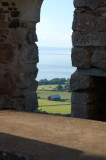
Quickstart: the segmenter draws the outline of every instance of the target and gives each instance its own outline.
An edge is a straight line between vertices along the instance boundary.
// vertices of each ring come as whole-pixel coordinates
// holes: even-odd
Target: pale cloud
[[[62,35],[64,36],[60,37],[61,42],[62,41],[69,40],[71,40],[72,33],[73,31],[72,30],[69,32]]]
[[[38,45],[42,46],[46,45],[47,46],[65,47],[70,47],[72,46],[71,42],[72,44],[71,40],[72,30],[70,29],[69,31],[69,25],[67,30],[67,25],[62,25],[53,23],[46,18],[43,18],[39,24],[37,24],[37,29],[38,41]]]
[[[65,48],[73,46],[72,45],[71,36],[72,32],[70,33],[64,33],[63,35],[59,34],[57,34],[51,35],[50,33],[46,34],[47,33],[43,34],[39,34],[38,39],[38,43],[41,47],[41,45],[45,46],[43,45],[50,46],[63,47],[67,47]]]
[[[71,47],[72,45],[72,39],[71,41],[72,37],[71,39],[72,33],[73,32],[72,29],[69,33],[65,33],[60,37],[59,38],[59,42],[62,46],[64,44],[65,47]]]
[[[39,39],[43,39],[42,38],[44,39],[45,36],[45,39],[49,37],[51,34],[52,33],[51,29],[51,27],[52,29],[54,24],[50,22],[47,18],[43,18],[42,20],[41,18],[41,22],[37,24],[36,31]]]
[[[39,26],[43,26],[41,25],[48,27],[46,26],[50,27],[48,26],[53,26],[55,24],[48,19],[46,18],[41,18],[40,23],[38,23]]]

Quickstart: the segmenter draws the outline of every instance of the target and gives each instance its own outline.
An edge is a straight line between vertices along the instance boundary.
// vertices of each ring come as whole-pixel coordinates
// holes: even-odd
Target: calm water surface
[[[37,80],[43,79],[47,79],[49,80],[55,78],[70,78],[71,74],[76,70],[74,69],[76,68],[72,67],[71,60],[71,49],[58,48],[44,47],[40,47],[39,50],[39,62],[37,66],[39,70],[37,78]]]

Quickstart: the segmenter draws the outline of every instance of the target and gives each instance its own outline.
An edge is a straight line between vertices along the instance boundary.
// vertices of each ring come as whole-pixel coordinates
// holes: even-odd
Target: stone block
[[[27,29],[28,27],[28,23],[24,21],[21,22],[21,27]]]
[[[16,85],[12,77],[9,73],[7,73],[1,76],[0,77],[0,95],[12,95],[14,92],[16,88]]]
[[[76,104],[81,104],[82,105],[91,104],[95,102],[97,102],[98,98],[98,94],[96,92],[92,91],[88,92],[87,91],[85,92],[72,92],[72,94],[71,101],[73,105],[73,103]]]
[[[78,48],[73,48],[72,51],[72,56],[71,54],[72,61],[72,65],[76,67],[83,68],[90,68],[91,66],[91,60],[92,52],[91,52],[88,50],[84,48],[78,47],[80,48],[76,47]]]
[[[0,63],[3,63],[4,64],[12,62],[14,57],[14,53],[13,49],[11,45],[9,45],[9,48],[4,47],[7,45],[4,46],[3,44],[2,48],[0,45]]]
[[[37,1],[39,0],[32,1],[34,0],[21,1],[23,0],[18,0],[17,2],[16,0],[16,5],[19,10],[20,12],[21,10],[21,15],[20,19],[25,21],[38,22],[40,21],[40,11],[41,5],[43,1],[44,0],[41,0]],[[23,13],[23,9],[24,7],[24,11]]]
[[[12,28],[18,28],[20,26],[20,22],[19,19],[13,19],[9,24],[9,26],[7,27]]]
[[[8,29],[0,29],[0,38],[3,38],[5,41],[7,39],[9,31]]]
[[[87,109],[87,105],[75,104],[71,104],[71,117],[78,118],[82,118],[87,119],[88,117]]]
[[[1,15],[1,10],[0,12],[0,26],[1,24],[1,19],[2,21],[6,18],[5,17],[2,13]]]
[[[33,45],[28,46],[30,47],[26,47],[22,46],[20,52],[21,53],[20,56],[20,62],[22,65],[25,64],[35,64],[39,62],[38,53],[38,48],[35,44]]]
[[[30,29],[27,34],[26,36],[26,40],[28,44],[34,44],[37,40],[38,42],[37,36],[35,32],[35,30],[32,30]]]
[[[105,32],[106,30],[106,12],[105,14],[98,18],[98,22],[96,24],[96,30],[100,32]],[[106,11],[106,8],[105,9]]]
[[[7,2],[2,2],[2,6],[9,6],[9,3]]]
[[[11,109],[11,102],[8,96],[5,96],[3,100],[2,101],[2,109]]]
[[[34,92],[28,92],[26,93],[25,104],[25,111],[27,111],[31,112],[37,109],[38,107],[37,94]]]
[[[10,109],[15,109],[21,111],[31,111],[35,110],[38,106],[37,101],[37,96],[35,92],[37,88],[38,84],[35,80],[36,76],[37,76],[38,70],[36,65],[39,61],[38,56],[38,49],[36,43],[35,45],[35,41],[37,41],[36,29],[35,24],[40,21],[40,10],[43,0],[28,0],[26,1],[18,0],[12,1],[7,0],[0,1],[0,66],[1,70],[0,75],[0,94],[3,98],[2,103],[0,98],[0,108],[4,105],[6,110],[6,107]],[[5,97],[8,96],[10,101],[10,103]]]
[[[71,104],[71,109],[72,107],[71,112],[72,112],[71,116],[75,118],[81,118],[88,119],[99,120],[97,119],[102,120],[104,120],[105,119],[106,121],[106,117],[103,115],[106,115],[106,114],[104,114],[100,111],[106,111],[100,108],[98,109],[96,105],[97,104],[89,104],[91,105],[87,104],[83,105],[79,104]]]
[[[99,49],[95,51],[91,59],[91,61],[93,66],[101,69],[105,69],[106,71],[106,49]]]
[[[36,73],[34,74],[38,73],[38,69],[36,64],[25,64],[23,65],[24,69],[24,72],[27,73],[33,73],[31,74]]]
[[[22,98],[17,98],[13,101],[15,102],[12,102],[12,107],[11,105],[12,109],[14,109],[18,111],[25,111],[25,100]]]
[[[38,82],[36,81],[34,81],[34,83],[32,85],[29,89],[33,91],[36,91],[38,86]]]
[[[93,89],[95,87],[94,80],[91,76],[87,76],[78,74],[77,70],[71,77],[70,82],[70,84],[71,90],[76,91],[81,91]]]
[[[32,45],[27,51],[26,59],[26,63],[34,63],[35,64],[39,62],[38,53],[38,47],[36,45]]]
[[[75,12],[74,17],[73,25],[72,28],[74,31],[78,31],[87,33],[95,31],[95,24],[96,18],[93,14],[89,13],[80,13],[81,11],[77,9]]]
[[[93,76],[98,77],[106,77],[106,70],[99,69],[95,68],[86,69],[82,69],[78,68],[78,73],[82,75],[91,76],[95,77]]]
[[[33,73],[26,73],[28,74],[22,73],[20,73],[19,76],[19,80],[18,84],[19,82],[18,87],[21,89],[29,89],[27,88],[31,89],[32,86],[32,89],[35,82],[35,80],[37,73],[31,74]],[[35,89],[35,91],[36,91],[36,90]]]
[[[8,28],[8,24],[10,23],[3,21],[5,20],[0,20],[0,28]]]
[[[106,7],[106,0],[94,0],[96,1],[90,0],[74,0],[74,4],[75,8],[79,7],[80,8],[84,7],[85,8],[94,9],[102,7]]]
[[[20,14],[20,12],[18,11],[12,11],[11,13],[11,17],[18,17]]]
[[[10,30],[8,35],[7,40],[8,41],[13,44],[15,44],[22,45],[23,43],[23,45],[27,42],[25,41],[26,33],[28,31],[18,28],[17,29],[11,30]],[[13,37],[13,35],[14,35],[14,36]]]
[[[106,33],[105,32],[103,33],[98,33],[92,32],[94,33],[85,34],[85,35],[78,32],[74,32],[72,36],[73,47],[74,46],[79,47],[89,46],[102,47],[106,46]]]

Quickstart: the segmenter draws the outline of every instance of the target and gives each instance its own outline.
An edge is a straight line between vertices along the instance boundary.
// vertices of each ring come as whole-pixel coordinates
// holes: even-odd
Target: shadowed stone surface
[[[82,48],[73,48],[72,51],[72,57],[71,55],[72,59],[72,65],[76,67],[83,68],[90,68],[91,66],[91,58],[92,54],[89,50]]]
[[[71,90],[76,91],[82,91],[80,90],[84,91],[83,90],[91,89],[95,88],[94,83],[94,81],[92,77],[78,74],[78,71],[76,71],[71,77],[70,84],[71,84],[70,88],[71,86]]]
[[[78,104],[84,105],[87,104],[91,104],[95,102],[96,100],[97,102],[98,96],[95,92],[88,92],[90,93],[86,92],[73,92],[71,100],[72,105],[73,103]]]
[[[101,69],[105,69],[106,71],[106,49],[102,49],[104,50],[99,50],[95,51],[92,57],[91,62],[92,60],[92,65],[96,67]]]
[[[88,0],[74,0],[74,4],[75,8],[73,24],[72,26],[73,32],[72,39],[73,45],[72,54],[71,59],[72,57],[72,65],[76,67],[78,72],[76,75],[76,73],[71,76],[70,85],[71,85],[72,95],[72,116],[74,117],[87,118],[106,121],[106,93],[105,95],[106,89],[106,85],[104,84],[104,80],[106,84],[106,29],[106,0],[94,0],[96,1]]]
[[[90,9],[95,9],[101,7],[106,7],[106,0],[98,0],[94,1],[90,0],[74,0],[74,3],[75,7],[79,7],[80,8],[84,7],[84,8],[88,7]]]
[[[106,77],[106,70],[96,69],[98,68],[85,69],[80,69],[79,67],[78,72],[80,75],[92,76],[95,77],[93,76],[100,77]]]
[[[38,106],[36,91],[38,84],[35,80],[37,76],[38,71],[37,66],[38,60],[39,62],[38,52],[38,48],[36,44],[35,43],[37,40],[36,29],[36,25],[40,20],[40,10],[43,0],[20,0],[16,1],[18,0],[9,1],[11,0],[3,1],[5,0],[0,0],[0,109],[13,109],[21,111],[31,111],[35,110]]]

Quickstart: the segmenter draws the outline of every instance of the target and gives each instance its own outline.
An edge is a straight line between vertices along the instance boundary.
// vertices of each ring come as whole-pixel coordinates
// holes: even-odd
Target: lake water
[[[37,66],[39,70],[37,78],[37,80],[43,79],[47,79],[49,80],[55,78],[70,78],[71,74],[77,69],[73,67],[72,68],[71,59],[71,49],[67,48],[69,49],[59,48],[44,47],[40,47],[39,50],[39,64],[38,62]]]

